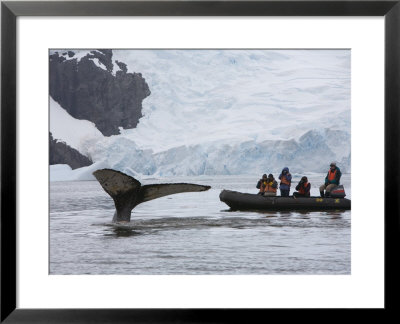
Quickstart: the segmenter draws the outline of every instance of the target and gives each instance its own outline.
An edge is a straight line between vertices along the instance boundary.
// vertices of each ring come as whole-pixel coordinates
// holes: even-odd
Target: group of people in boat
[[[319,187],[321,197],[329,197],[332,190],[333,189],[340,184],[341,172],[334,161],[331,164],[323,185]],[[278,183],[272,174],[267,175],[265,173],[257,183],[256,188],[259,189],[259,195],[268,196],[276,196],[277,191],[278,187]],[[284,167],[281,173],[278,178],[280,181],[279,187],[280,191],[282,197],[288,197],[290,193],[290,189],[292,180],[292,176],[289,171],[289,167]],[[310,197],[310,193],[311,185],[308,181],[307,177],[303,176],[295,188],[297,190],[293,194],[294,197]]]

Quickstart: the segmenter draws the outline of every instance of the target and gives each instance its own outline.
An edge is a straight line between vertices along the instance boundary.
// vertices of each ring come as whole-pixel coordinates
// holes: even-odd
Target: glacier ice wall
[[[350,71],[350,51],[346,50],[112,50],[115,61],[125,62],[129,72],[141,72],[148,84],[152,94],[143,101],[143,115],[135,129],[120,129],[120,135],[105,137],[86,137],[79,141],[79,148],[95,162],[95,166],[110,167],[135,176],[146,175],[164,176],[246,174],[270,172],[277,173],[286,165],[294,172],[325,172],[331,160],[337,161],[343,172],[351,172],[350,99],[351,78]],[[85,169],[79,173],[79,179],[91,179],[90,172]],[[67,135],[62,140],[68,143]]]

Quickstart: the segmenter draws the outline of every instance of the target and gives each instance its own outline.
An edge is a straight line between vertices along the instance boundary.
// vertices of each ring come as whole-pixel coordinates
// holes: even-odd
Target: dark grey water
[[[188,275],[215,274],[351,274],[351,212],[271,212],[267,213],[249,212],[231,212],[225,204],[219,201],[219,194],[222,188],[255,193],[256,178],[231,176],[227,177],[198,177],[170,179],[147,179],[141,183],[181,181],[212,185],[211,191],[199,193],[184,193],[161,198],[137,206],[133,211],[131,224],[117,225],[111,223],[114,210],[112,199],[105,193],[96,181],[64,182],[54,182],[50,184],[50,274],[88,274],[161,275],[165,274]],[[314,195],[324,175],[310,175]],[[350,199],[350,175],[343,175],[343,182]]]

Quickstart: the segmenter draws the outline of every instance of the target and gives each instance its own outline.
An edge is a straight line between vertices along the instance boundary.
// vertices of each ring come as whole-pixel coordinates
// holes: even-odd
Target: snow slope
[[[95,124],[86,120],[79,120],[73,117],[55,101],[50,97],[49,101],[50,117],[50,131],[53,136],[53,138],[66,143],[73,148],[85,155],[87,155],[89,146],[94,142],[100,141],[103,137],[100,131],[96,128]]]
[[[251,174],[269,171],[279,172],[283,166],[289,166],[293,172],[325,172],[330,160],[336,160],[344,172],[350,172],[350,51],[346,50],[113,50],[113,59],[126,63],[129,72],[141,72],[149,86],[152,94],[143,101],[143,115],[136,129],[121,130],[121,135],[104,137],[89,125],[65,127],[64,120],[71,120],[61,113],[62,108],[52,101],[51,119],[54,110],[57,115],[51,125],[51,130],[54,135],[93,159],[99,165],[116,169],[138,177],[142,175],[155,175],[159,176],[215,174]],[[77,177],[78,171],[68,179],[93,179],[87,167]]]

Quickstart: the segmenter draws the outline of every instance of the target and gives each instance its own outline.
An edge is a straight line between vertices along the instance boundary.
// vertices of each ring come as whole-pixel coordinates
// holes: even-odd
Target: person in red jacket
[[[300,181],[296,187],[297,192],[294,192],[293,195],[295,197],[310,197],[310,191],[311,185],[308,181],[307,177],[305,176],[303,176]]]

